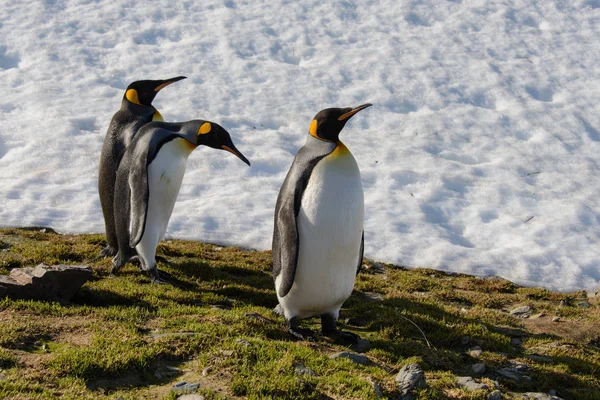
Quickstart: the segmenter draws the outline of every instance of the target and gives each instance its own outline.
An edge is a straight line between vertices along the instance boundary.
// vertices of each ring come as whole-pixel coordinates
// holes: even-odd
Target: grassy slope
[[[360,273],[354,293],[342,309],[342,318],[364,319],[366,326],[340,325],[370,340],[373,347],[365,354],[377,364],[373,366],[360,366],[345,360],[330,360],[328,356],[345,348],[323,337],[315,343],[292,341],[285,331],[283,320],[270,312],[276,303],[270,271],[270,253],[177,240],[164,241],[157,252],[172,263],[161,266],[179,280],[178,286],[154,285],[131,264],[114,277],[108,277],[110,259],[90,263],[104,244],[101,235],[69,236],[35,230],[0,229],[0,274],[7,274],[13,268],[43,263],[89,264],[95,271],[95,281],[87,283],[69,305],[28,301],[0,300],[0,398],[17,399],[44,398],[175,398],[169,388],[178,381],[198,382],[207,398],[300,398],[375,399],[372,382],[381,385],[385,397],[397,398],[394,375],[403,365],[416,362],[424,368],[429,387],[418,392],[418,399],[485,399],[492,390],[467,392],[457,386],[453,377],[470,375],[492,387],[497,370],[515,360],[525,362],[531,369],[525,373],[531,380],[498,379],[504,398],[520,398],[519,392],[556,390],[564,399],[600,399],[600,306],[591,299],[592,308],[576,307],[577,298],[585,294],[554,293],[540,288],[522,288],[502,279],[484,279],[423,269],[408,270],[385,264],[383,275],[370,270]],[[528,304],[545,317],[524,320],[510,316],[505,310]],[[295,376],[294,365],[300,362],[314,370],[319,376]],[[488,369],[482,376],[474,376],[469,366],[483,361]],[[478,344],[484,352],[474,358],[467,350]],[[522,337],[522,345],[514,348],[511,337]],[[317,319],[303,324],[318,331]],[[408,319],[422,329],[432,347],[428,346],[421,333]],[[552,322],[553,316],[561,316],[561,322]]]

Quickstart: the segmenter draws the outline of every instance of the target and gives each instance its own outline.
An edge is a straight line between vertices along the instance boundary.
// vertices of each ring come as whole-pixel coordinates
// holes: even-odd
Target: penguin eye
[[[206,122],[202,124],[198,130],[198,135],[201,135],[206,134],[210,132],[212,128],[211,124],[208,122]]]
[[[317,130],[318,124],[316,119],[313,119],[310,125],[309,130],[310,135],[311,135],[316,138],[319,138],[317,134]]]

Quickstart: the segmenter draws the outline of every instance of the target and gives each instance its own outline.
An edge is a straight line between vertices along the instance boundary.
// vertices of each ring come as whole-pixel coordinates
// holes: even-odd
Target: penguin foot
[[[358,344],[361,339],[361,337],[355,333],[344,331],[338,330],[336,330],[332,332],[323,333],[324,335],[329,337],[335,340],[336,341],[348,342],[354,344]]]
[[[314,332],[311,330],[307,328],[296,328],[294,329],[290,327],[288,327],[288,332],[295,338],[299,340],[303,340],[312,342],[315,341],[314,336]]]
[[[151,269],[146,271],[151,279],[152,283],[157,284],[171,284],[173,279],[173,277],[168,273],[163,271],[157,270],[159,269],[155,267]]]
[[[294,337],[299,340],[314,341],[314,332],[307,328],[298,328],[298,321],[296,317],[292,317],[287,323],[288,332]]]
[[[103,259],[101,258],[114,257],[117,253],[117,249],[110,246],[107,246],[103,248],[99,254],[98,258],[95,260]]]

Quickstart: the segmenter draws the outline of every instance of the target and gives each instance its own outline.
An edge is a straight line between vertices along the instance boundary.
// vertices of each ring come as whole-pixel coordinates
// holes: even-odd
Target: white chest
[[[145,235],[148,230],[158,235],[158,240],[161,240],[164,235],[178,195],[185,170],[188,157],[193,148],[185,139],[174,139],[162,146],[155,158],[148,167],[149,204],[146,219],[146,224]]]
[[[289,316],[307,317],[328,312],[337,316],[340,307],[353,291],[363,229],[364,213],[364,199],[359,169],[353,156],[348,152],[341,155],[333,154],[323,159],[315,166],[303,195],[302,202],[297,219],[299,238],[298,262],[293,286],[289,293],[280,302]]]

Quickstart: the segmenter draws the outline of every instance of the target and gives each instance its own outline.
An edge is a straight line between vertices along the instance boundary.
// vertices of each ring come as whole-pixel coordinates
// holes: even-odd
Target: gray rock
[[[179,382],[172,386],[171,391],[175,393],[193,393],[197,391],[199,389],[200,385],[199,383],[188,383],[184,381],[185,382]]]
[[[368,366],[373,364],[371,360],[367,357],[361,354],[354,353],[345,351],[337,353],[336,353],[330,356],[330,359],[346,358],[349,359],[355,363]]]
[[[296,362],[295,361],[294,366],[295,375],[300,376],[317,376],[319,375],[310,368],[305,366],[302,362]]]
[[[522,318],[527,318],[531,315],[532,309],[530,306],[522,306],[514,309],[510,311],[510,314],[517,317]]]
[[[518,373],[514,368],[510,367],[506,367],[504,368],[498,369],[496,372],[502,376],[502,377],[517,381],[521,378],[520,377]]]
[[[482,354],[482,350],[481,347],[477,346],[475,346],[469,350],[469,354],[474,357],[477,357],[481,355]]]
[[[12,269],[9,276],[4,275],[0,275],[0,298],[9,297],[15,299],[49,300],[53,301],[66,302],[74,296],[84,283],[91,279],[93,274],[91,267],[87,266],[81,266],[61,265],[49,266],[41,264],[34,268],[30,267]]]
[[[378,302],[383,300],[384,299],[384,295],[374,292],[363,292],[363,295],[369,299],[370,300]]]
[[[398,385],[400,392],[402,396],[407,396],[415,389],[423,388],[427,386],[424,373],[420,367],[416,364],[408,364],[401,369],[398,373],[395,379]]]
[[[245,347],[249,347],[251,343],[248,340],[240,338],[237,338],[235,341],[236,344]]]
[[[476,374],[482,374],[485,372],[486,368],[484,363],[476,363],[471,366],[472,371]]]
[[[482,390],[487,390],[488,386],[486,385],[481,383],[477,383],[472,377],[466,376],[468,377],[458,377],[457,376],[456,381],[460,386],[469,391]]]
[[[530,370],[530,367],[526,364],[522,362],[513,360],[511,360],[510,362],[511,364],[512,369],[513,368],[518,372],[524,372]]]
[[[178,397],[178,400],[205,400],[205,397],[200,395],[194,394],[187,394]]]
[[[577,306],[581,308],[585,308],[586,309],[591,307],[591,304],[587,301],[579,301],[577,304]]]
[[[547,400],[563,400],[559,397],[544,393],[539,393],[529,392],[523,394],[523,399]]]
[[[382,388],[373,378],[369,377],[368,380],[371,385],[373,389],[373,394],[374,394],[376,398],[383,398],[383,392]]]
[[[488,395],[487,400],[501,400],[502,395],[500,390],[495,390]]]

